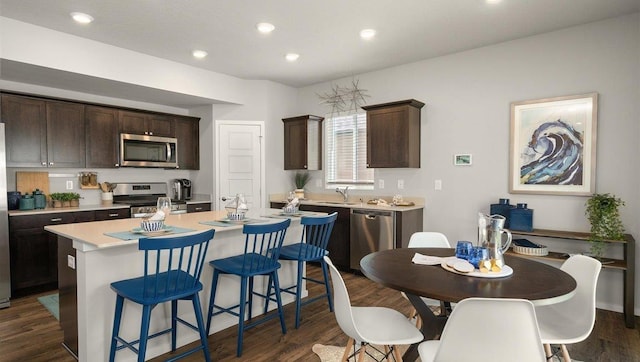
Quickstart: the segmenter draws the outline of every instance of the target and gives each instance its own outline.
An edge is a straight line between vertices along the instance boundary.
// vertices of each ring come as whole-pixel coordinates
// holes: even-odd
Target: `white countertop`
[[[300,205],[309,205],[329,207],[336,208],[336,207],[354,209],[378,210],[391,211],[397,211],[401,212],[422,209],[424,208],[424,201],[418,198],[409,199],[405,199],[405,201],[411,201],[415,204],[411,206],[397,206],[388,204],[384,205],[370,204],[363,200],[362,203],[358,197],[357,202],[354,198],[350,198],[346,203],[334,198],[326,198],[321,195],[309,195],[311,197],[299,200]],[[287,203],[284,195],[272,195],[269,202]]]
[[[67,238],[74,240],[74,245],[79,242],[85,244],[85,250],[110,248],[138,243],[138,239],[130,240],[124,240],[104,234],[106,233],[130,231],[135,228],[140,227],[140,223],[141,219],[130,218],[124,219],[78,223],[46,226],[45,230],[49,231]],[[214,228],[217,232],[223,232],[242,228],[242,224],[227,226],[213,226],[202,224],[199,222],[221,220],[226,217],[226,211],[210,211],[205,212],[171,215],[166,219],[165,224],[169,226],[191,229],[195,231],[202,231]],[[263,219],[273,222],[281,221],[283,219],[268,218],[262,217],[265,215],[274,215],[280,213],[282,210],[270,209],[250,211],[247,215],[248,218]]]

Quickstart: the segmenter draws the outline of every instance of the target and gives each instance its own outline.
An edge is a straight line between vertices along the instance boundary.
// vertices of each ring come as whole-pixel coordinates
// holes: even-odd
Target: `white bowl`
[[[230,220],[238,221],[239,220],[243,220],[245,217],[245,213],[240,213],[230,212],[227,214],[227,218]]]
[[[164,220],[148,220],[144,219],[146,220],[142,220],[141,225],[142,230],[146,232],[153,232],[162,230],[164,226]]]

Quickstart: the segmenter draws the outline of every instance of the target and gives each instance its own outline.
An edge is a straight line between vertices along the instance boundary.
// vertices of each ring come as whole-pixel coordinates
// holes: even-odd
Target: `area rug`
[[[60,319],[59,316],[59,297],[58,292],[54,294],[47,295],[40,297],[37,298],[40,303],[58,320]]]
[[[320,344],[316,344],[312,346],[312,351],[319,357],[321,362],[339,362],[343,355],[346,346],[327,346]],[[376,351],[372,348],[367,348],[367,352],[371,353],[376,359],[371,358],[369,355],[365,355],[365,361],[369,362],[378,361],[383,357],[383,354]],[[404,352],[408,346],[401,346],[400,349],[401,353],[405,353]],[[384,347],[380,346],[375,346],[380,350],[384,351]],[[353,358],[349,361],[356,361]]]

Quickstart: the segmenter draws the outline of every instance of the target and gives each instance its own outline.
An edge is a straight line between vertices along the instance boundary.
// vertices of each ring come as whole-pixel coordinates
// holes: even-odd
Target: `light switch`
[[[435,190],[442,190],[442,180],[438,180],[440,179],[436,180],[435,179],[434,186]]]
[[[75,258],[75,257],[71,255],[67,255],[67,263],[68,267],[75,270],[76,269]]]
[[[66,181],[66,189],[68,190],[72,190],[73,188],[73,181]]]
[[[399,179],[397,183],[397,188],[400,190],[404,189],[404,181],[403,179]]]
[[[385,183],[384,185],[384,181],[383,179],[379,179],[378,184],[378,188],[380,189],[384,189]]]

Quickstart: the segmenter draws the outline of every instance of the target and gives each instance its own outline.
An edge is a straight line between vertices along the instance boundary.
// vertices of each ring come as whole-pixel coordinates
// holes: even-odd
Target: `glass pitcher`
[[[489,251],[489,257],[491,260],[495,260],[495,264],[501,268],[504,266],[504,259],[503,255],[508,249],[512,240],[512,236],[509,230],[504,228],[506,218],[501,215],[485,215],[479,212],[478,227],[478,240],[479,246],[486,247]],[[503,241],[503,234],[507,235],[506,241]]]

